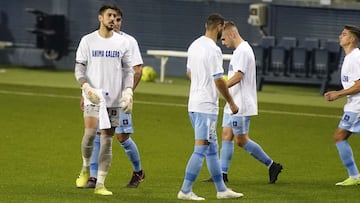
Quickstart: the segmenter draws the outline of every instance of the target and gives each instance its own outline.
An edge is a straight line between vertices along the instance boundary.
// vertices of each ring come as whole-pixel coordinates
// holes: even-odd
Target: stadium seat
[[[329,58],[329,69],[330,73],[338,69],[338,66],[340,58],[340,51],[341,49],[338,40],[326,40],[324,44],[324,48],[328,50]]]
[[[314,61],[315,49],[321,48],[320,47],[320,40],[316,38],[305,38],[302,45],[300,45],[300,46],[305,48],[307,52],[307,71],[306,75],[307,77],[311,77],[315,71],[314,70]]]
[[[297,47],[297,43],[298,43],[296,38],[294,37],[283,37],[280,42],[280,46],[282,46],[285,50],[285,72],[284,74],[288,76],[290,76],[290,74],[292,71],[292,60],[293,58],[292,53],[292,49],[296,47]]]
[[[271,54],[271,50],[275,45],[275,37],[273,36],[265,36],[262,38],[261,45],[262,49],[263,47],[263,61],[264,59],[263,66],[264,64],[263,71],[263,75],[266,75],[268,72],[270,65]]]
[[[255,55],[256,69],[257,75],[259,75],[263,74],[265,65],[264,64],[265,60],[264,62],[264,50],[262,46],[254,45],[252,47]]]
[[[269,72],[271,72],[273,76],[282,76],[285,74],[286,62],[286,58],[285,49],[282,47],[273,47],[271,50],[271,60],[270,65]]]
[[[274,76],[289,76],[290,74],[292,62],[292,49],[297,46],[297,39],[293,37],[283,37],[280,42],[277,46],[272,48],[271,53],[271,65],[270,69]]]
[[[319,78],[324,78],[328,72],[329,62],[329,54],[328,50],[318,48],[320,49],[315,49],[314,62],[314,70],[315,75]]]
[[[306,77],[307,73],[307,69],[308,67],[307,63],[308,61],[307,52],[306,48],[302,47],[296,47],[292,49],[292,72],[295,76],[296,77]]]
[[[320,47],[320,43],[319,39],[315,38],[305,38],[305,39],[302,45],[299,46],[304,47],[305,47],[307,51],[314,51],[312,50],[316,49]]]

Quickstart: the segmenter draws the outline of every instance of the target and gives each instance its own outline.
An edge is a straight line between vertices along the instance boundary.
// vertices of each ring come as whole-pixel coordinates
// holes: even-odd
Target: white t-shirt
[[[344,89],[348,89],[349,88],[355,84],[355,81],[360,80],[360,52],[359,48],[355,48],[357,49],[352,50],[349,54],[345,56],[342,66],[341,71],[341,79],[342,85]],[[360,93],[358,93],[353,95],[347,96],[347,102],[344,107],[344,111],[347,111],[356,112],[360,113]]]
[[[76,61],[81,62],[86,64],[86,80],[93,88],[102,90],[105,98],[107,107],[120,107],[119,100],[121,96],[123,76],[122,70],[127,68],[132,70],[133,64],[131,60],[132,57],[130,51],[129,53],[130,45],[129,40],[120,34],[114,32],[110,38],[104,38],[100,36],[98,30],[82,37],[76,53]],[[133,77],[133,74],[126,77]],[[83,96],[85,97],[83,91]]]
[[[131,58],[133,64],[138,65],[143,64],[143,60],[141,54],[138,43],[136,39],[130,35],[124,32],[120,31],[119,34],[124,36],[129,40],[130,44],[130,52],[132,56],[132,60]]]
[[[217,74],[221,74],[224,72],[223,67],[223,61],[221,49],[219,48],[213,40],[205,36],[201,36],[192,43],[188,49],[187,70],[191,72],[191,81],[189,98],[188,105],[188,112],[196,112],[212,114],[218,114],[218,103],[219,97],[217,89],[214,80],[213,76]]]
[[[239,108],[239,112],[234,115],[239,116],[250,116],[258,114],[257,97],[256,86],[256,71],[255,56],[253,51],[250,45],[244,40],[233,52],[230,62],[228,72],[228,78],[230,79],[235,73],[239,71],[243,73],[243,77],[240,82],[229,88],[229,91],[234,101]],[[228,103],[224,106],[224,112],[230,114],[232,113]]]

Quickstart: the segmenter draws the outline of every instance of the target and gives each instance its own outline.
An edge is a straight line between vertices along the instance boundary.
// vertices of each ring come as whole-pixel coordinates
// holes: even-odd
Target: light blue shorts
[[[344,129],[351,132],[355,134],[360,134],[360,115],[359,113],[351,112],[344,112],[342,118],[339,123],[338,128]]]
[[[195,136],[195,140],[206,140],[210,143],[217,143],[217,138],[216,131],[218,115],[194,112],[189,112],[189,115],[192,126],[194,128]]]
[[[250,116],[231,116],[230,114],[224,113],[223,117],[222,126],[223,127],[231,127],[234,135],[238,135],[247,134],[249,133],[250,123]]]
[[[115,133],[119,134],[120,133],[126,134],[130,134],[134,133],[134,131],[132,123],[132,116],[131,114],[127,114],[120,110],[120,125],[115,129]]]

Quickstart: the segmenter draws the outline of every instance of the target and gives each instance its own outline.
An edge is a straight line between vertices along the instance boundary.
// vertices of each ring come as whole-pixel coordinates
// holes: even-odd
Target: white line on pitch
[[[31,96],[38,96],[54,98],[78,99],[80,99],[80,95],[78,96],[61,95],[51,94],[47,94],[30,92],[10,91],[4,90],[0,90],[0,94],[10,94],[14,95]],[[336,118],[338,119],[342,117],[334,115],[318,114],[307,113],[295,112],[282,111],[268,110],[259,110],[260,113],[278,114],[285,115],[300,116],[315,117],[332,118]],[[134,101],[135,103],[151,105],[167,106],[178,107],[187,107],[187,104],[180,104],[172,103],[158,102],[140,101],[136,100],[138,101]]]

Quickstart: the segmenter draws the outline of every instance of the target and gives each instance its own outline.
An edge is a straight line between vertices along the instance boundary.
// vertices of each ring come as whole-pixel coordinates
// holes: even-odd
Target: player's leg
[[[124,150],[133,167],[133,171],[131,179],[127,185],[127,187],[131,188],[135,188],[139,186],[140,183],[144,180],[145,176],[145,174],[141,167],[141,164],[139,151],[136,144],[130,136],[134,131],[133,128],[132,122],[132,118],[131,114],[126,114],[122,111],[120,111],[120,126],[116,128],[116,134],[118,141],[120,145]]]
[[[222,133],[222,144],[220,152],[220,163],[221,167],[222,175],[224,182],[228,182],[228,172],[230,163],[233,155],[234,149],[233,135],[231,127],[230,115],[225,113],[223,115],[222,128],[223,126]],[[213,178],[209,178],[207,179],[202,181],[205,182],[213,182]]]
[[[98,106],[90,105],[86,105],[84,111],[84,122],[85,128],[84,133],[81,144],[82,159],[83,159],[82,169],[79,176],[76,180],[76,186],[80,188],[83,188],[87,183],[88,177],[89,179],[90,162],[93,146],[93,141],[96,135],[96,131],[98,123]]]
[[[228,182],[228,172],[231,161],[233,156],[234,150],[234,144],[233,140],[234,136],[232,130],[230,122],[230,115],[225,113],[224,112],[222,126],[223,127],[222,132],[222,144],[220,154],[220,161],[222,173],[223,178],[224,182]]]
[[[204,121],[204,127],[208,128],[207,129],[202,131],[202,132],[207,134],[207,140],[209,145],[208,150],[206,156],[206,160],[208,171],[210,172],[211,176],[216,188],[217,192],[217,198],[220,199],[224,199],[237,198],[243,196],[243,194],[241,193],[237,193],[227,188],[225,184],[222,176],[220,162],[218,158],[218,146],[216,130],[217,122],[217,115],[212,115],[206,114],[206,119],[202,119],[207,122],[205,123]]]
[[[230,199],[239,198],[243,196],[245,196],[241,193],[235,192],[230,189],[226,187],[221,171],[220,162],[217,157],[217,153],[218,147],[217,140],[216,142],[212,142],[209,144],[209,148],[208,153],[206,157],[206,161],[208,169],[211,175],[217,191],[216,195],[217,199]]]
[[[360,127],[358,115],[357,113],[345,112],[334,135],[334,141],[336,142],[336,146],[340,157],[342,161],[348,172],[349,178],[343,181],[335,184],[339,186],[360,185],[360,177],[358,169],[356,165],[351,146],[348,142],[348,138],[351,136],[351,132],[357,132]]]
[[[112,158],[112,144],[113,136],[115,132],[115,127],[119,126],[119,108],[109,108],[106,110],[108,110],[110,121],[112,127],[109,129],[104,129],[101,131],[100,146],[98,174],[96,186],[94,193],[96,194],[103,195],[112,195],[112,192],[107,190],[105,187],[104,183],[109,169],[111,164]]]
[[[190,119],[195,132],[195,144],[194,151],[188,161],[185,172],[185,177],[181,189],[177,195],[178,199],[191,200],[204,200],[204,198],[198,196],[192,192],[192,187],[202,167],[204,159],[208,150],[208,143],[207,141],[208,137],[206,120],[204,121],[203,114],[199,113],[189,112]]]
[[[244,117],[232,116],[231,121],[232,128],[235,135],[235,141],[237,145],[241,147],[246,151],[253,157],[258,160],[266,166],[269,170],[269,183],[275,183],[277,179],[278,175],[281,171],[282,169],[282,165],[275,162],[268,156],[259,144],[254,141],[250,139],[248,135],[250,126],[250,117],[246,116]]]
[[[100,147],[100,136],[101,132],[98,128],[97,133],[97,134],[94,140],[93,150],[92,153],[90,161],[90,176],[85,187],[86,188],[95,188],[96,183],[97,179],[98,167],[98,162]]]

